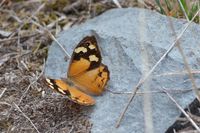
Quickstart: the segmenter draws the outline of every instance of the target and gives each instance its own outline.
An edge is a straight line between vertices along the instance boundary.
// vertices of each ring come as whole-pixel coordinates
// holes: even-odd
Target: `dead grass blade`
[[[1,93],[0,95],[0,99],[1,98],[7,89],[8,88],[4,88]]]
[[[23,99],[26,95],[32,85],[36,83],[42,76],[44,72],[45,68],[45,61],[44,59],[44,64],[42,70],[42,71],[36,79],[37,80],[35,80],[28,85],[28,86],[22,95],[20,99],[17,104],[17,106],[19,106]],[[9,111],[10,112],[7,117],[9,117],[11,113],[12,109],[13,111],[13,106],[12,106]]]
[[[118,128],[119,127],[122,120],[130,104],[135,96],[137,91],[138,91],[140,86],[145,82],[152,73],[160,63],[168,54],[174,47],[175,46],[177,42],[181,37],[187,29],[189,26],[193,21],[198,14],[199,14],[200,10],[200,9],[199,9],[192,19],[187,24],[181,32],[176,39],[171,45],[168,49],[164,54],[153,67],[145,76],[141,78],[137,85],[135,86],[129,99],[125,107],[120,115],[118,121],[117,119],[116,128]]]
[[[195,89],[184,89],[184,90],[180,88],[175,89],[177,88],[171,89],[172,88],[167,88],[169,94],[170,93],[177,93],[175,94],[180,93],[186,93],[190,91],[193,91]],[[136,92],[137,95],[141,95],[151,93],[151,94],[160,93],[165,93],[162,91],[142,91],[140,92]],[[127,95],[128,94],[129,95],[133,93],[131,91],[129,92],[113,91],[108,89],[107,91],[113,94],[118,94],[119,95],[123,94]],[[197,90],[200,90],[200,88],[197,88]]]
[[[74,9],[84,4],[84,2],[87,2],[84,0],[79,0],[77,1],[76,1],[73,3],[64,7],[63,10],[63,12],[67,13],[73,10],[76,10]]]
[[[44,72],[45,68],[45,61],[44,59],[44,64],[41,72],[37,78],[32,82],[31,82],[21,97],[18,103],[19,106],[21,102],[26,95],[32,85],[36,83],[42,76]]]
[[[71,56],[65,49],[62,45],[63,44],[60,44],[56,38],[54,36],[49,30],[38,23],[36,21],[32,20],[31,21],[31,22],[39,27],[43,30],[48,33],[48,34],[52,39],[53,40],[57,43],[67,56],[69,60],[71,57]]]
[[[172,102],[173,100],[173,104],[174,102],[175,104],[178,108],[186,117],[190,122],[195,129],[199,132],[200,132],[200,129],[197,125],[190,117],[184,110],[175,100],[164,88],[163,90],[168,97],[169,97]]]
[[[176,71],[178,72],[174,72],[162,73],[157,75],[153,75],[156,77],[167,76],[182,75],[185,75],[189,73],[186,71]],[[191,71],[192,74],[200,74],[200,70],[196,69],[197,70],[193,69]]]
[[[195,80],[192,72],[190,68],[189,64],[187,60],[187,58],[184,53],[179,41],[178,40],[176,45],[183,59],[184,64],[187,71],[189,75],[190,80],[191,78],[192,88],[193,90],[196,95],[197,98],[200,102],[200,94],[198,90],[196,89],[198,88],[195,82]],[[176,37],[175,29],[174,28],[171,20],[169,17],[170,26],[175,37]]]
[[[184,63],[189,74],[189,76],[191,80],[193,88],[193,92],[194,91],[196,95],[198,100],[200,101],[200,94],[198,90],[196,90],[197,86],[194,79],[192,71],[189,66],[188,63],[188,62],[185,55],[184,54],[182,49],[181,48],[180,44],[178,44],[178,47],[182,56],[183,56],[184,62]],[[181,2],[179,1],[181,0],[178,0],[180,5],[181,5],[181,8],[185,15],[188,21],[189,21],[189,19],[186,12],[185,11]]]
[[[34,18],[34,17],[39,11],[45,7],[45,3],[42,4],[42,5],[38,7],[38,9],[30,16],[32,17],[28,17],[25,21],[24,19],[23,21],[19,27],[17,27],[19,28],[15,30],[12,34],[12,36],[11,34],[9,38],[11,38],[20,31],[23,26],[28,22],[30,22],[31,19]]]
[[[23,22],[16,14],[13,10],[4,9],[0,9],[1,12],[4,12],[11,16],[13,19],[19,23],[22,23]],[[13,33],[12,32],[12,34],[13,34]]]
[[[2,43],[10,41],[17,40],[19,37],[17,36],[18,37],[14,37],[6,39],[0,40],[0,43]],[[20,39],[28,38],[29,37],[33,37],[39,34],[37,33],[32,33],[34,34],[21,36],[20,35]]]
[[[11,54],[6,54],[1,57],[0,58],[0,67],[6,62],[10,59]]]
[[[3,5],[6,0],[4,0],[0,3],[0,7]]]
[[[119,8],[123,8],[122,7],[119,2],[118,0],[112,0],[115,5]]]
[[[40,133],[36,126],[34,124],[28,116],[20,109],[18,105],[13,102],[14,105],[17,110],[22,113],[22,114],[31,124],[37,132],[38,133]]]

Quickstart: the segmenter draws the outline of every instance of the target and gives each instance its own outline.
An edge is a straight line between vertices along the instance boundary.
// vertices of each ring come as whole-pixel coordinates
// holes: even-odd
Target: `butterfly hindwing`
[[[91,105],[95,104],[95,100],[90,96],[86,94],[79,90],[75,87],[70,86],[65,82],[61,80],[53,79],[48,79],[47,77],[46,82],[47,82],[49,87],[58,92],[62,94],[67,96],[68,98],[74,102],[75,102],[82,105]]]
[[[102,64],[101,63],[100,67],[90,70],[76,76],[71,78],[71,79],[79,85],[81,86],[80,89],[86,93],[92,94],[95,95],[100,95],[104,90],[104,88],[106,84],[109,79],[109,72],[107,66],[106,66]]]

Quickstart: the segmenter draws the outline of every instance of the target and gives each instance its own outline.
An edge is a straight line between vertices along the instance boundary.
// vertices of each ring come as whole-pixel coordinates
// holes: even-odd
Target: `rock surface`
[[[146,74],[166,51],[173,42],[175,38],[171,29],[169,19],[165,16],[159,14],[155,12],[143,9],[133,8],[126,9],[117,9],[111,10],[99,16],[94,18],[79,26],[75,26],[70,29],[59,34],[57,38],[59,42],[63,45],[67,52],[71,54],[74,48],[82,38],[92,33],[89,31],[94,29],[99,36],[99,45],[103,59],[103,63],[109,67],[111,77],[106,89],[118,92],[126,92],[132,90],[142,76]],[[102,96],[96,97],[97,102],[95,106],[91,108],[90,120],[93,124],[92,133],[108,133],[112,132],[119,133],[143,133],[145,130],[149,132],[160,133],[166,131],[167,129],[181,113],[165,94],[161,93],[147,93],[150,91],[159,91],[164,88],[168,90],[181,89],[191,89],[191,84],[187,74],[181,74],[180,72],[185,70],[181,55],[176,47],[170,53],[160,64],[147,82],[140,88],[139,92],[146,92],[146,93],[136,95],[123,120],[120,127],[116,129],[115,125],[118,118],[129,98],[129,94],[115,94],[105,91]],[[192,69],[199,69],[200,64],[199,60],[200,54],[200,37],[200,27],[196,24],[192,24],[179,41]],[[68,62],[64,59],[66,55],[54,41],[49,50],[49,53],[46,65],[45,76],[56,78],[66,77]],[[190,91],[186,93],[170,93],[182,107],[187,106],[195,97],[193,92]],[[180,33],[187,21],[186,20],[171,19],[177,34]],[[199,85],[199,80],[198,75],[195,75],[197,85]]]

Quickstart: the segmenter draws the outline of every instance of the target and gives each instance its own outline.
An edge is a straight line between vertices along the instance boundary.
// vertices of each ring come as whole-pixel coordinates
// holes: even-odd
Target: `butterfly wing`
[[[107,66],[106,66],[102,64],[101,63],[100,67],[87,71],[84,73],[78,75],[74,77],[71,77],[72,80],[75,81],[76,84],[80,85],[80,89],[84,92],[89,93],[95,95],[100,95],[104,90],[105,84],[106,86],[108,79],[109,81],[109,72]]]
[[[106,84],[109,79],[109,72],[107,66],[101,63],[102,60],[99,48],[98,47],[96,39],[94,36],[87,36],[80,42],[74,50],[68,72],[68,77],[77,84],[79,85],[81,90],[87,93],[88,93],[96,95],[100,95],[104,89],[104,88]]]
[[[74,102],[79,104],[88,106],[89,105],[93,105],[95,104],[95,100],[90,96],[77,89],[76,87],[73,87],[69,85],[65,82],[61,80],[53,79],[48,79],[47,77],[46,81],[48,84],[48,86],[54,90],[55,90],[64,95],[67,95],[68,98]]]
[[[100,66],[102,58],[101,59],[101,55],[99,49],[97,45],[97,41],[95,37],[93,36],[87,36],[77,45],[73,52],[70,65],[68,71],[68,76],[71,77],[75,76],[86,71],[88,71],[96,68]]]

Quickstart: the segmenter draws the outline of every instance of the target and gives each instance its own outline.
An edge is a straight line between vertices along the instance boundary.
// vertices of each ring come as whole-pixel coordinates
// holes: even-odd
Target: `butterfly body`
[[[77,45],[73,52],[70,63],[67,76],[65,79],[54,79],[46,78],[47,84],[48,82],[49,87],[65,95],[71,100],[79,104],[84,105],[91,105],[95,104],[95,100],[89,95],[101,95],[104,90],[106,84],[109,79],[109,71],[107,67],[107,66],[100,62],[102,61],[102,60],[100,52],[95,36],[87,36]]]

